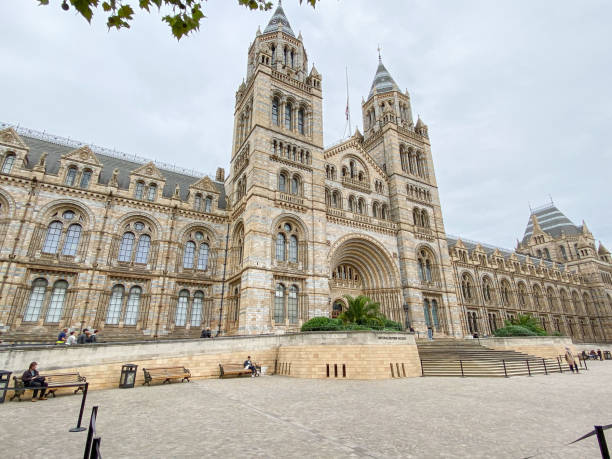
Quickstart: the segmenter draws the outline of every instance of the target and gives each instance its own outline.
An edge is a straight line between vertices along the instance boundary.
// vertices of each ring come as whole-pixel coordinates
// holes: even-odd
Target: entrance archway
[[[341,298],[347,294],[353,296],[364,294],[380,304],[382,313],[387,317],[400,323],[404,323],[399,275],[398,269],[386,250],[382,245],[373,239],[362,236],[346,236],[334,244],[329,256],[329,265],[331,269],[329,281],[331,298]],[[337,300],[330,307],[332,308],[331,315],[333,316]]]

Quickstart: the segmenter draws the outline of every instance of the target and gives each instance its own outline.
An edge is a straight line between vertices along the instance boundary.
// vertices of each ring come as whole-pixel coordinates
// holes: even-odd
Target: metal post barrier
[[[561,364],[560,359],[561,358],[557,357],[558,366],[559,366],[560,373],[564,373],[563,372]]]
[[[423,360],[421,358],[420,360],[421,366],[422,376],[424,376]]]
[[[461,371],[461,376],[465,378],[464,371],[462,360],[459,360]]]
[[[610,454],[607,445],[604,433],[604,430],[602,426],[594,426],[598,441],[601,453],[602,459],[610,459]]]
[[[542,360],[545,372],[545,375],[548,375],[548,373],[545,360],[544,357]]]
[[[529,361],[527,358],[526,361],[528,372],[528,376],[532,376],[531,373],[530,368]]]
[[[68,430],[71,432],[79,432],[84,431],[87,429],[85,427],[81,427],[82,418],[87,396],[88,388],[89,383],[87,382],[86,381],[82,396],[82,398],[80,410],[78,418],[77,426]]]
[[[506,378],[508,377],[507,370],[505,362],[505,360],[502,360],[505,376]]]

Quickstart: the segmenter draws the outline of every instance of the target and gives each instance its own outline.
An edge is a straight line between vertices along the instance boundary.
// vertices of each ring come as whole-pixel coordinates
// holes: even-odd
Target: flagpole
[[[352,133],[351,127],[349,99],[349,95],[348,76],[348,69],[346,65],[345,69],[346,79],[347,103],[346,113],[348,122],[348,135],[350,136]]]

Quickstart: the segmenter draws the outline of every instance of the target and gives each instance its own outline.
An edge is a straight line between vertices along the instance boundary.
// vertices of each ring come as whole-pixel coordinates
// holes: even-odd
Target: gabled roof
[[[50,174],[57,174],[60,164],[61,157],[75,151],[75,147],[52,142],[31,137],[22,134],[20,137],[30,150],[27,155],[30,169],[39,162],[40,157],[43,152],[47,152],[46,165],[46,172]],[[110,180],[115,169],[119,170],[117,181],[120,189],[128,189],[131,172],[143,167],[142,163],[132,161],[103,154],[93,151],[93,153],[102,166],[99,183],[107,185]],[[186,201],[190,186],[201,180],[201,177],[196,177],[164,169],[156,166],[157,170],[166,181],[162,193],[163,197],[173,198],[176,185],[180,185],[181,199]],[[225,192],[223,183],[213,182],[219,193],[219,208],[226,209]]]
[[[375,92],[379,93],[383,93],[393,91],[401,91],[384,65],[379,58],[379,63],[371,88],[368,98],[369,99],[373,96]]]
[[[561,236],[562,232],[566,235],[577,235],[581,233],[581,228],[577,226],[554,205],[550,203],[550,205],[534,210],[530,215],[523,239],[523,243],[527,243],[534,231],[533,217],[536,217],[541,229],[552,237],[557,238]]]
[[[295,35],[291,28],[291,27],[282,7],[282,2],[279,0],[277,8],[265,29],[264,30],[264,34],[269,33],[273,33],[278,31],[280,26],[281,31],[295,38]]]

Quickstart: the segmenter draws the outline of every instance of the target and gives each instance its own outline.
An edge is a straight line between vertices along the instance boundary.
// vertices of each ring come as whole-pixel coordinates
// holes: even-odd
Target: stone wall
[[[490,338],[480,339],[480,343],[484,346],[494,349],[505,350],[512,350],[544,358],[554,358],[565,353],[565,348],[569,347],[575,354],[576,348],[571,338],[567,337],[507,337],[505,338]]]
[[[91,389],[99,389],[117,387],[122,364],[131,363],[139,365],[136,383],[141,384],[143,380],[142,368],[152,367],[185,366],[190,370],[194,379],[215,378],[219,376],[219,363],[242,363],[249,354],[254,361],[268,368],[267,375],[277,373],[306,378],[327,378],[326,365],[331,364],[330,377],[334,377],[334,364],[339,365],[339,377],[349,379],[380,379],[397,377],[412,377],[420,375],[420,363],[413,335],[402,333],[355,332],[315,333],[234,337],[203,340],[178,340],[158,342],[140,342],[100,344],[93,346],[44,346],[0,349],[0,368],[7,369],[19,375],[26,369],[31,361],[38,361],[41,373],[60,373],[77,371],[88,379]],[[390,363],[394,365],[393,376],[390,369]]]

